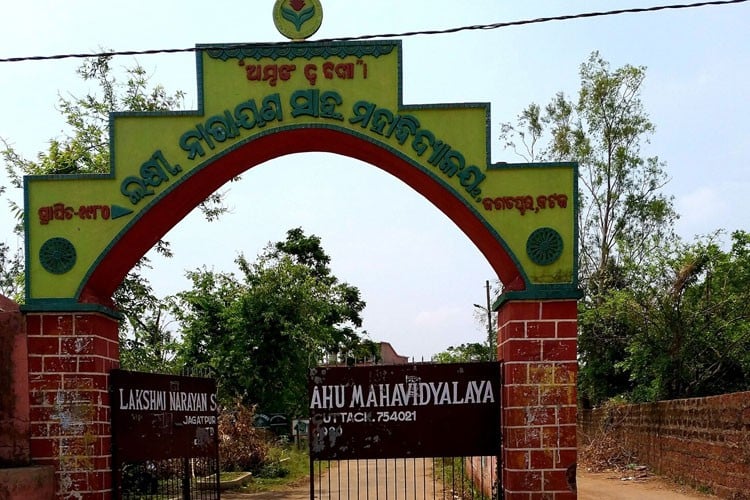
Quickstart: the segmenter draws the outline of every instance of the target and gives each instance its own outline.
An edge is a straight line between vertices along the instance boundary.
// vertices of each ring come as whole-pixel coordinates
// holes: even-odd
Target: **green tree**
[[[494,353],[489,352],[490,349],[486,343],[466,343],[456,346],[450,346],[445,350],[433,356],[432,361],[438,363],[458,363],[484,361],[490,359],[491,353],[494,357]]]
[[[618,366],[629,376],[633,385],[629,398],[639,401],[705,396],[750,389],[750,233],[736,230],[731,237],[731,250],[723,251],[712,236],[689,245],[682,245],[655,264],[651,280],[634,290],[630,306],[635,333],[627,347],[628,355]]]
[[[89,174],[110,172],[109,121],[111,113],[124,111],[147,112],[180,109],[184,95],[181,91],[170,93],[161,85],[151,85],[146,70],[138,64],[124,69],[123,75],[112,67],[112,57],[106,55],[85,60],[77,71],[83,81],[96,84],[96,90],[81,97],[59,95],[58,107],[68,127],[68,132],[61,137],[50,139],[48,150],[40,152],[34,160],[26,159],[4,138],[0,138],[4,147],[0,152],[12,187],[22,189],[24,175],[62,174]],[[160,364],[156,360],[169,358],[168,352],[174,340],[163,324],[165,306],[154,294],[142,270],[149,267],[149,261],[144,258],[130,273],[116,292],[114,299],[116,306],[125,318],[121,330],[122,367],[155,370],[168,370],[168,363]],[[22,299],[23,267],[21,260],[9,259],[3,254],[3,286],[7,288],[5,276],[13,276],[15,287],[11,290],[17,298]],[[213,219],[225,211],[221,193],[214,193],[200,206],[207,218]],[[23,208],[9,198],[10,207],[17,219],[16,234],[23,234]],[[171,256],[168,244],[160,241],[156,250],[163,256]]]
[[[356,353],[363,342],[358,331],[362,324],[361,313],[365,305],[357,288],[339,281],[333,274],[329,266],[330,259],[323,249],[317,236],[307,236],[300,228],[288,231],[286,240],[266,247],[254,263],[241,256],[236,260],[242,277],[203,269],[187,274],[194,284],[192,290],[178,294],[177,316],[183,327],[183,344],[180,349],[179,360],[186,365],[207,367],[218,376],[221,400],[229,403],[239,397],[247,404],[257,404],[261,412],[267,413],[280,412],[292,415],[303,415],[306,407],[308,369],[330,354],[347,357]]]
[[[627,357],[626,347],[633,331],[624,314],[622,292],[631,286],[639,271],[662,246],[675,243],[671,225],[676,218],[671,199],[661,192],[667,180],[663,164],[657,157],[643,157],[641,149],[655,130],[641,102],[641,90],[646,68],[627,65],[614,69],[595,51],[580,68],[581,85],[575,102],[559,92],[543,110],[537,104],[531,104],[520,114],[516,124],[502,124],[501,140],[529,161],[576,161],[579,165],[579,281],[585,293],[581,306],[581,320],[579,326],[580,394],[595,402],[630,389],[629,380],[616,365]]]
[[[589,288],[607,290],[619,267],[644,262],[655,248],[672,236],[671,227],[676,217],[671,199],[661,192],[668,179],[662,162],[656,157],[642,157],[641,146],[648,143],[654,127],[644,109],[640,95],[646,72],[645,68],[628,65],[613,70],[597,51],[580,68],[581,86],[575,103],[559,92],[543,110],[533,102],[520,114],[516,124],[504,123],[501,127],[501,140],[528,161],[576,161],[579,165],[579,180],[580,276],[582,284]]]

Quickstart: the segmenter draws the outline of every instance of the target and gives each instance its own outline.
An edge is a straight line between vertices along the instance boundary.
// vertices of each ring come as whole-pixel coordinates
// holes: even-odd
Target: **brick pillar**
[[[567,500],[576,498],[576,493],[569,488],[568,468],[576,462],[576,385],[577,363],[577,302],[573,300],[543,301],[519,301],[505,302],[499,309],[498,357],[503,363],[502,425],[504,442],[502,480],[506,500],[525,499]]]
[[[31,457],[34,463],[52,465],[55,469],[55,482],[56,498],[62,499],[73,498],[81,500],[109,500],[111,496],[111,441],[108,386],[108,372],[119,365],[118,328],[117,320],[99,313],[30,313],[26,315],[28,343],[30,405]]]

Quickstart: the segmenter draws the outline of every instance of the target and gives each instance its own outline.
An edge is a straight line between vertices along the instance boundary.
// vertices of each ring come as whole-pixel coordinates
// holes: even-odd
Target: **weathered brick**
[[[556,338],[556,324],[552,321],[530,321],[526,323],[526,338]]]
[[[538,340],[510,340],[502,343],[502,357],[503,361],[541,361],[542,345],[542,341]]]
[[[42,335],[52,335],[56,336],[65,335],[69,335],[73,330],[73,317],[69,314],[46,314],[41,317],[41,331]]]
[[[558,321],[556,324],[556,338],[577,338],[578,334],[576,321]]]
[[[506,428],[506,432],[504,438],[504,442],[505,450],[509,452],[515,449],[537,449],[541,447],[542,443],[542,435],[541,428],[537,427],[522,427],[518,428]]]
[[[555,452],[551,449],[546,449],[542,450],[530,450],[531,464],[531,469],[549,469],[553,468],[554,464],[554,458]]]
[[[541,319],[573,319],[577,318],[577,301],[573,300],[569,300],[567,301],[546,301],[541,303]]]
[[[544,339],[546,340],[542,340],[542,354],[544,360],[561,361],[572,361],[577,359],[577,341],[574,339],[550,340]]]
[[[528,492],[533,491],[542,491],[542,471],[524,470],[508,470],[505,477],[504,488],[509,491],[524,491]]]
[[[29,336],[27,340],[28,350],[30,356],[35,355],[42,355],[59,354],[59,338],[54,336]]]
[[[521,320],[533,320],[541,318],[541,306],[540,302],[534,301],[514,301],[510,302],[506,302],[499,310],[499,323],[501,326],[510,321]]]
[[[503,404],[505,408],[520,407],[537,406],[539,402],[539,387],[536,385],[515,385],[513,386],[505,386],[503,389],[504,395]]]
[[[566,469],[560,469],[558,470],[546,470],[542,472],[542,482],[544,491],[562,491],[560,492],[570,491],[568,486],[567,473]]]

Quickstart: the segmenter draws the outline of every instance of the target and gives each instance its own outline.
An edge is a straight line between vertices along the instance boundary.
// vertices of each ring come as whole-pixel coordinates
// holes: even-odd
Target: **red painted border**
[[[481,220],[452,193],[428,175],[403,159],[378,145],[341,131],[323,128],[304,128],[273,133],[256,139],[226,154],[199,170],[169,193],[156,205],[144,213],[140,218],[113,246],[96,267],[82,289],[79,299],[81,303],[95,303],[110,306],[112,293],[139,259],[165,234],[208,196],[230,180],[252,167],[277,157],[300,152],[325,152],[336,153],[367,162],[399,178],[425,197],[450,218],[469,238],[485,256],[505,286],[505,290],[518,291],[526,289],[522,274],[503,246],[484,225]]]

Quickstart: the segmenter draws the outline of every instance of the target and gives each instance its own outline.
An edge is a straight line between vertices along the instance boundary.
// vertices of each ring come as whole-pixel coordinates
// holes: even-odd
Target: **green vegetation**
[[[203,269],[187,273],[193,283],[192,290],[178,294],[174,312],[182,327],[183,337],[176,360],[180,365],[207,369],[217,377],[220,398],[225,404],[238,399],[249,405],[256,405],[263,414],[280,413],[293,417],[307,414],[307,377],[309,368],[316,366],[323,357],[332,354],[344,359],[368,357],[375,352],[375,344],[363,339],[361,313],[365,306],[356,287],[339,281],[328,266],[330,259],[323,249],[319,238],[298,228],[288,231],[286,241],[268,245],[254,263],[241,256],[236,261],[242,277]]]
[[[443,491],[448,494],[449,498],[460,499],[472,499],[483,500],[491,498],[477,488],[470,476],[470,470],[468,469],[464,458],[458,457],[452,457],[450,458],[437,458],[433,459],[433,473],[438,482],[442,485]]]
[[[306,482],[309,477],[309,456],[305,448],[301,449],[294,445],[287,443],[278,443],[269,450],[269,460],[259,473],[253,475],[251,481],[236,491],[245,492],[255,492],[279,490]]]
[[[449,346],[446,351],[441,352],[433,356],[432,361],[438,363],[456,363],[467,362],[484,361],[496,358],[495,354],[490,352],[490,349],[487,344],[479,343],[467,343],[456,346]]]
[[[684,243],[672,232],[677,215],[671,198],[662,191],[668,181],[663,162],[642,152],[655,130],[641,99],[647,69],[630,65],[614,68],[595,51],[580,67],[580,87],[574,99],[558,92],[545,107],[532,103],[521,112],[515,122],[502,124],[500,140],[527,161],[576,161],[579,165],[579,282],[584,294],[579,306],[579,395],[584,406],[597,405],[616,397],[631,401],[648,401],[750,390],[750,232],[736,230],[727,242],[721,231]],[[167,372],[198,369],[217,377],[222,404],[230,407],[237,401],[258,406],[263,413],[305,414],[306,370],[328,355],[341,361],[372,356],[377,349],[361,329],[364,302],[357,287],[337,280],[320,239],[297,228],[289,230],[284,241],[269,244],[253,261],[242,255],[237,260],[237,274],[198,269],[188,272],[193,287],[170,298],[157,297],[146,277],[149,261],[143,258],[115,292],[114,303],[123,316],[121,331],[121,366],[126,369]],[[113,112],[175,110],[181,107],[183,95],[151,84],[143,67],[113,68],[109,56],[86,60],[77,72],[96,89],[81,97],[60,95],[59,108],[69,128],[34,159],[23,158],[4,137],[0,153],[11,184],[0,188],[0,195],[22,187],[23,175],[101,173],[109,170],[109,114]],[[0,293],[22,300],[24,259],[0,242]],[[442,362],[490,359],[493,353],[482,343],[453,346],[436,358]],[[210,220],[225,212],[220,192],[207,199],[200,208]],[[17,219],[16,234],[23,232],[23,208],[10,202]],[[168,242],[160,242],[155,249],[164,256],[172,256]],[[168,327],[172,316],[180,323],[179,336]]]
[[[579,281],[585,295],[579,304],[579,396],[584,406],[598,405],[615,396],[632,401],[651,401],[750,390],[750,234],[742,230],[732,234],[729,252],[719,244],[720,231],[691,243],[682,242],[671,230],[677,217],[671,198],[661,192],[667,181],[663,163],[656,157],[643,157],[641,148],[655,131],[641,100],[641,90],[646,74],[645,68],[628,65],[614,69],[595,51],[580,68],[581,85],[575,102],[559,92],[544,109],[532,102],[519,116],[516,124],[503,123],[501,139],[527,161],[575,161],[579,163]]]

